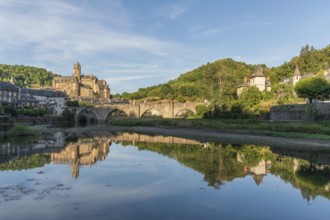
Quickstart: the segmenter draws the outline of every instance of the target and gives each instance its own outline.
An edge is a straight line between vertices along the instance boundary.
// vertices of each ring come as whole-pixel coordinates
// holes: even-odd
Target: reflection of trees
[[[146,150],[153,151],[165,156],[175,159],[182,164],[204,174],[204,179],[211,186],[217,189],[226,181],[231,181],[237,178],[247,175],[252,175],[258,185],[262,183],[263,176],[270,173],[279,177],[286,182],[290,183],[294,187],[300,189],[303,197],[307,200],[313,199],[320,195],[330,199],[330,171],[329,167],[325,165],[317,166],[305,160],[273,154],[269,147],[263,147],[251,145],[234,146],[229,144],[210,144],[205,147],[198,145],[167,144],[151,143],[145,143],[139,142],[134,144],[141,150]],[[299,155],[303,155],[303,151],[299,151]],[[313,152],[314,162],[316,152]],[[304,153],[310,154],[308,151]],[[130,144],[127,141],[126,145]]]
[[[50,163],[50,157],[49,155],[37,154],[36,155],[26,156],[20,158],[4,163],[0,164],[0,171],[11,170],[19,170],[30,169],[40,167],[42,167],[47,164]]]
[[[297,187],[301,189],[302,194],[304,198],[308,200],[313,199],[315,199],[316,196],[321,195],[325,196],[326,198],[330,199],[330,194],[329,190],[330,184],[330,172],[329,167],[325,166],[317,166],[313,164],[308,164],[310,165],[301,166],[297,171],[295,174],[295,178],[297,186]]]
[[[199,172],[204,174],[204,178],[208,183],[211,186],[218,188],[223,184],[223,181],[230,181],[240,176],[244,176],[244,169],[243,165],[237,161],[237,156],[235,151],[233,151],[231,145],[215,145],[215,144],[205,147],[200,146],[202,145],[193,145],[171,144],[145,143],[136,143],[136,146],[141,150],[149,150],[157,152],[161,154],[175,159],[186,166],[191,168]]]

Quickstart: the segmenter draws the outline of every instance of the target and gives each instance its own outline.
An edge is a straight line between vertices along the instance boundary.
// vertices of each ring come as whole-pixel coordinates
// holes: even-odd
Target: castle
[[[89,98],[110,99],[110,89],[105,80],[98,80],[98,78],[92,74],[87,76],[81,74],[81,66],[78,61],[74,66],[74,71],[72,76],[67,76],[55,77],[52,82],[53,88],[64,91],[69,98],[76,98],[78,97]]]
[[[238,86],[237,87],[237,96],[238,96],[243,92],[245,88],[247,88],[251,86],[255,86],[257,87],[259,91],[270,91],[271,89],[271,84],[269,78],[264,75],[263,72],[262,68],[261,66],[257,66],[252,76],[248,77],[244,77],[244,83],[243,83]]]

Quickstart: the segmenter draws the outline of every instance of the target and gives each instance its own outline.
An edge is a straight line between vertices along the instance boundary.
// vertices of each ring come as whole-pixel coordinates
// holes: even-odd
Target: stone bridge
[[[101,105],[93,107],[76,107],[75,121],[78,122],[83,116],[88,124],[97,122],[101,124],[106,122],[114,113],[118,112],[122,115],[129,117],[137,118],[141,118],[149,112],[155,113],[160,116],[164,118],[175,118],[180,117],[180,115],[188,111],[196,113],[195,107],[202,103],[193,103],[189,102],[185,103],[179,103],[169,102],[165,103],[139,103],[119,104]]]

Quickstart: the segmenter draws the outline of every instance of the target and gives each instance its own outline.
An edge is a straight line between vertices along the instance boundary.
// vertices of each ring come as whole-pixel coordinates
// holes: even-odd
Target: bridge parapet
[[[165,118],[173,118],[177,117],[178,113],[182,111],[187,110],[191,111],[195,113],[195,107],[202,103],[191,103],[189,102],[185,103],[181,103],[170,102],[166,103],[141,103],[119,104],[102,105],[91,107],[76,107],[76,114],[75,118],[77,122],[81,116],[85,114],[86,115],[90,115],[90,117],[94,117],[99,123],[105,123],[111,113],[115,111],[121,111],[125,113],[129,117],[137,118],[141,118],[145,113],[151,110],[156,111]]]

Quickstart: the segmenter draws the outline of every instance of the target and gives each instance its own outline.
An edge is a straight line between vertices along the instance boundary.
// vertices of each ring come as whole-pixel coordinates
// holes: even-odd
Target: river
[[[0,219],[23,220],[37,219],[154,219],[330,219],[330,150],[323,148],[303,149],[239,144],[204,142],[166,136],[153,136],[123,133],[119,135],[97,135],[82,137],[66,136],[59,131],[39,139],[28,140],[18,143],[14,140],[0,143]]]

